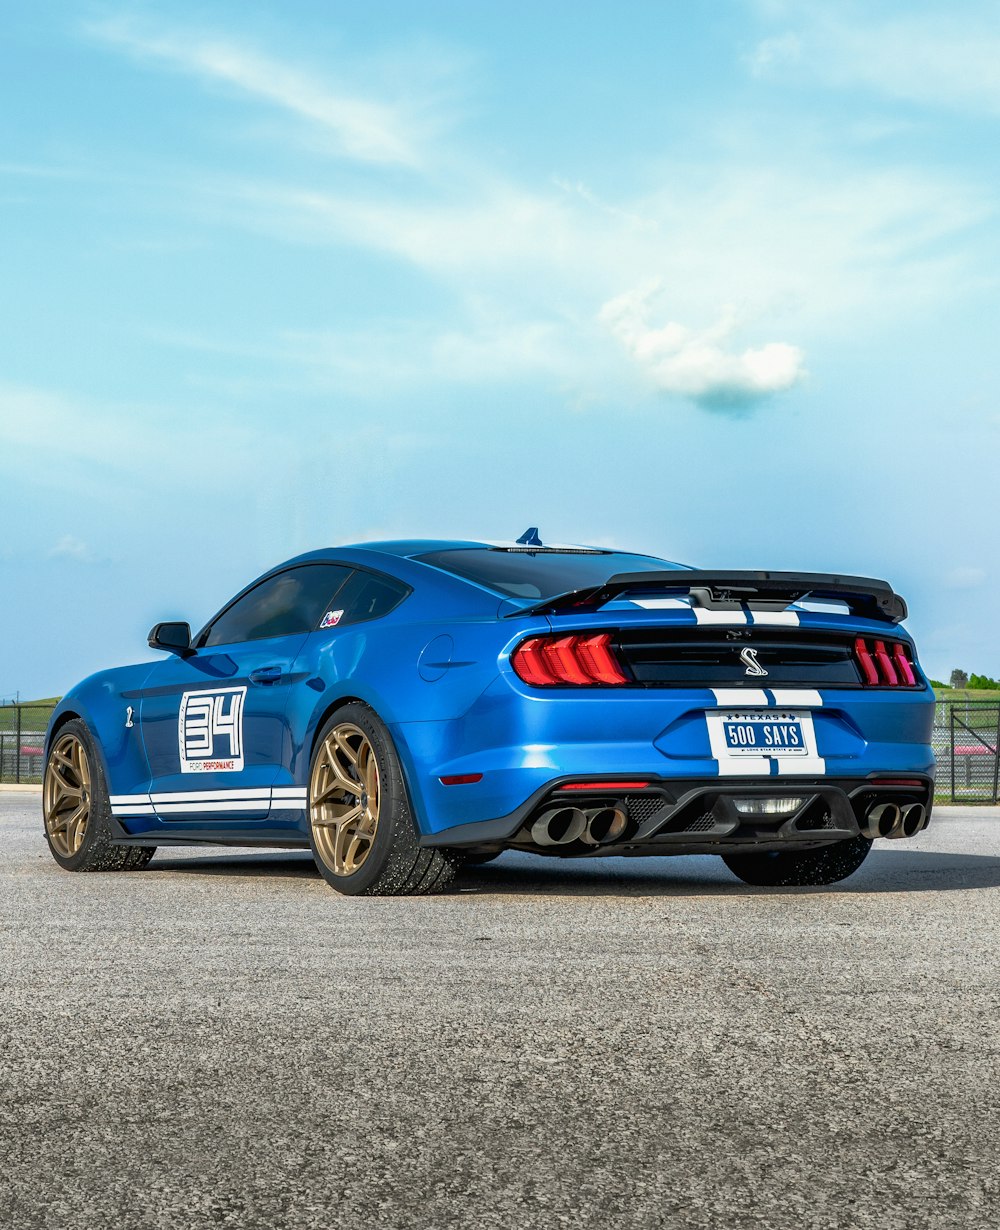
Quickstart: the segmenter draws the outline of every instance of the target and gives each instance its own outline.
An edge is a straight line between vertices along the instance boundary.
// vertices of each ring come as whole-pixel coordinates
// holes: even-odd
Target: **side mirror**
[[[181,656],[187,656],[193,652],[191,644],[191,628],[187,622],[162,622],[156,624],[149,633],[147,643],[153,649],[179,654]]]

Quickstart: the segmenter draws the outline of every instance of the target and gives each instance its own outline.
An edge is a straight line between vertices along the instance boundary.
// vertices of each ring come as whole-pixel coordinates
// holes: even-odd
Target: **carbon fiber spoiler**
[[[672,570],[660,572],[621,573],[613,576],[601,585],[559,594],[511,615],[553,615],[595,611],[614,599],[628,593],[698,593],[696,605],[724,608],[742,603],[765,604],[781,607],[803,599],[843,601],[852,614],[897,624],[907,617],[907,605],[885,580],[832,574],[743,570],[727,571],[701,570]]]

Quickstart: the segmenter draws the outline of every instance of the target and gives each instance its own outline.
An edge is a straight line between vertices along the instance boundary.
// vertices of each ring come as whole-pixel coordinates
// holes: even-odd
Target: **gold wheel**
[[[83,842],[91,812],[92,798],[92,780],[88,754],[82,742],[76,735],[69,733],[57,739],[50,754],[45,771],[43,797],[45,824],[49,839],[56,853],[63,858],[70,858],[77,854]]]
[[[343,723],[330,730],[323,740],[316,755],[310,779],[310,817],[316,849],[325,864],[335,876],[349,876],[359,870],[371,852],[379,822],[380,788],[378,765],[373,747],[366,733],[353,723]]]

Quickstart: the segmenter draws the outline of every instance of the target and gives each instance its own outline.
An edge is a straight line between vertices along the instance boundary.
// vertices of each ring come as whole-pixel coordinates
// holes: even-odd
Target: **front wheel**
[[[349,895],[422,895],[441,891],[454,877],[457,861],[445,850],[420,848],[400,764],[387,729],[368,706],[355,701],[338,710],[323,726],[317,739],[311,765],[309,791],[310,836],[314,857],[321,874],[336,891]]]
[[[872,840],[860,835],[813,850],[774,851],[758,853],[722,855],[724,863],[738,878],[749,884],[759,886],[820,886],[838,882],[848,877],[862,865],[872,846]]]
[[[60,727],[49,750],[43,781],[43,811],[46,838],[54,860],[66,870],[83,872],[132,870],[144,867],[156,851],[152,848],[114,844],[112,839],[110,798],[102,766],[86,724],[81,719],[72,719]]]

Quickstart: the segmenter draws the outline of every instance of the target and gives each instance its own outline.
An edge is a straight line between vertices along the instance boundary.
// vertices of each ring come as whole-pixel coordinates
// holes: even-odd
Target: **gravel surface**
[[[940,809],[929,831],[911,842],[882,843],[846,884],[823,890],[746,888],[713,857],[561,863],[513,855],[461,876],[451,894],[431,899],[361,900],[336,897],[300,853],[161,851],[144,872],[75,876],[58,870],[42,840],[38,796],[0,795],[0,1192],[4,1224],[20,1228],[533,1227],[996,1227],[1000,1222],[1000,1066],[998,1062],[1000,809]]]

